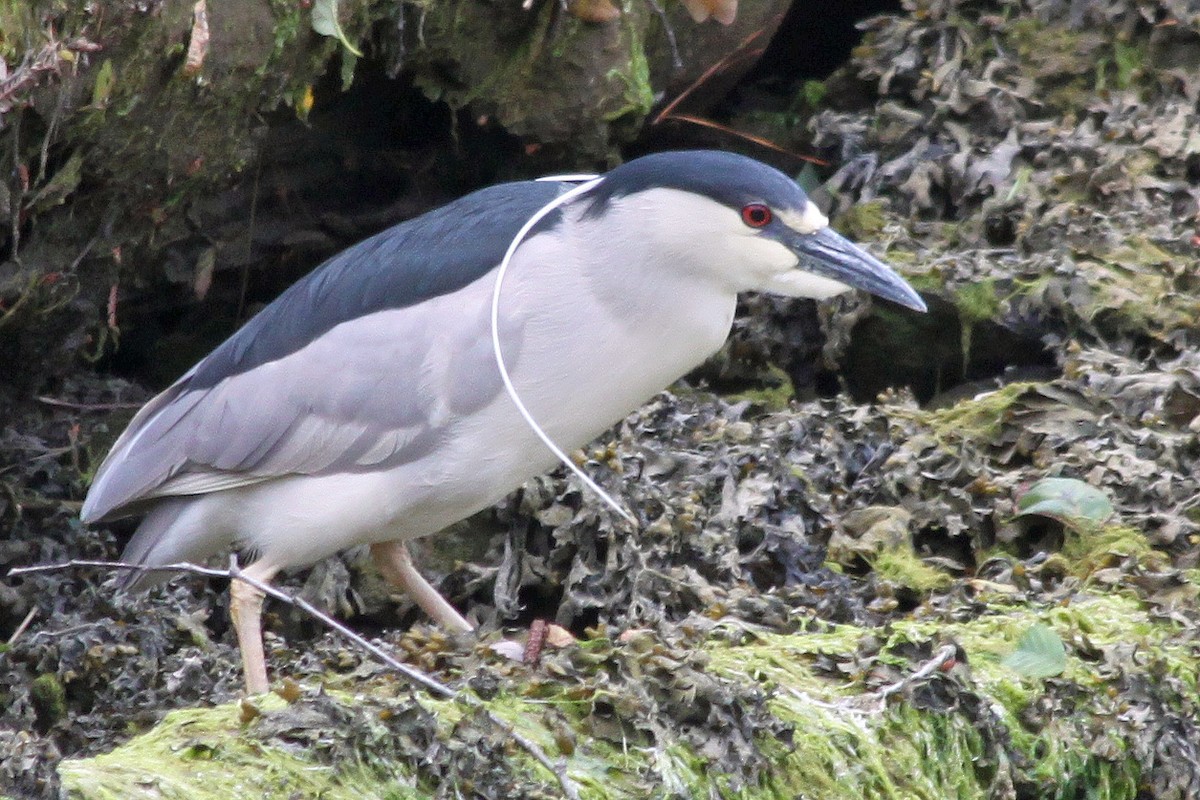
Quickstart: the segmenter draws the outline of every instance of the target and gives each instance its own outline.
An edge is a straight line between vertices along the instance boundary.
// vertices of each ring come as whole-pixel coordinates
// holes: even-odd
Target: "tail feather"
[[[199,563],[231,545],[231,537],[225,536],[204,518],[202,498],[192,497],[173,497],[157,501],[143,519],[122,554],[120,561],[150,567],[185,562]],[[148,589],[172,577],[175,573],[163,571],[137,571],[131,570],[118,585],[121,590],[130,592]]]

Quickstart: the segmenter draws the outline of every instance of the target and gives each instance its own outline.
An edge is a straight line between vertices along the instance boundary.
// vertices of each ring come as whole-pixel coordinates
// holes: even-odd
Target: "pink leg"
[[[371,554],[376,564],[387,581],[403,590],[436,622],[448,630],[459,632],[473,631],[473,626],[421,576],[413,564],[406,545],[400,540],[371,545]]]
[[[264,595],[260,590],[239,580],[232,580],[230,588],[230,607],[232,621],[236,631],[243,664],[247,695],[265,694],[269,689],[261,627],[261,617]],[[259,561],[241,570],[245,576],[261,583],[268,583],[278,571],[278,567]]]

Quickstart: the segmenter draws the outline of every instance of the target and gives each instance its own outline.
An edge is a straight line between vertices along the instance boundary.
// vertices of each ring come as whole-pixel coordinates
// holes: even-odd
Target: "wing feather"
[[[470,213],[477,206],[460,207],[455,228],[442,219],[406,222],[335,257],[287,291],[175,384],[153,399],[137,414],[99,469],[81,513],[88,522],[139,512],[147,500],[164,496],[212,493],[288,475],[379,468],[417,458],[433,449],[454,416],[489,402],[502,388],[491,361],[488,319],[491,287],[484,279],[498,263],[511,238],[525,219],[562,189],[557,185],[528,183],[508,201],[501,214]],[[472,261],[444,265],[454,276],[430,268],[429,252]],[[519,323],[509,321],[505,341],[519,345]]]

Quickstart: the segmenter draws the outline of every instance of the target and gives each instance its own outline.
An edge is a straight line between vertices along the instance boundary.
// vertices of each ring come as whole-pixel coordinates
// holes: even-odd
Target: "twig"
[[[26,285],[17,298],[0,316],[0,330],[17,318],[18,312],[31,300],[40,283],[40,276],[32,275]],[[14,245],[19,243],[17,239],[19,233],[14,231]]]
[[[883,687],[873,694],[881,703],[886,701],[887,697],[903,690],[924,679],[941,668],[956,656],[957,648],[953,645],[945,645],[934,654],[933,658],[911,674],[892,684]]]
[[[661,20],[667,37],[672,56],[673,65],[676,70],[682,69],[684,65],[678,46],[675,32],[663,7],[655,0],[645,0],[648,4]]]
[[[10,220],[11,252],[11,259],[19,263],[18,254],[21,243],[21,211],[24,207],[24,199],[28,190],[27,181],[23,179],[20,142],[21,130],[21,123],[23,119],[23,109],[18,108],[12,124],[12,166],[13,174],[17,177],[10,201],[11,216]],[[0,91],[0,102],[3,102],[3,95]]]
[[[61,120],[62,114],[66,106],[68,98],[71,94],[69,86],[62,86],[59,91],[54,109],[44,135],[40,151],[39,166],[37,176],[37,183],[40,184],[45,181],[51,143],[54,139]]]
[[[580,800],[577,788],[566,772],[565,764],[561,761],[557,763],[553,762],[537,744],[489,711],[486,712],[488,719],[512,736],[513,740],[544,767],[554,775],[567,800]]]
[[[784,155],[821,166],[826,166],[827,162],[817,158],[800,154],[776,144],[765,138],[746,133],[722,124],[689,114],[677,113],[676,109],[694,92],[714,77],[740,60],[756,58],[766,51],[765,45],[747,49],[767,30],[761,27],[742,40],[734,50],[712,65],[667,104],[650,122],[651,127],[672,120],[715,129]],[[672,31],[668,26],[667,30],[677,67],[681,66]],[[653,0],[647,0],[656,11],[665,19],[665,15]]]
[[[117,410],[138,409],[145,403],[120,403],[122,402],[89,404],[63,400],[48,396],[38,396],[34,398],[39,402],[50,406],[79,411],[89,411],[104,412]]]
[[[105,220],[101,222],[94,234],[77,255],[70,266],[66,271],[68,273],[74,273],[82,262],[103,236],[110,228],[114,219],[111,213]]]
[[[709,67],[694,81],[678,95],[651,121],[650,125],[656,125],[674,116],[674,109],[692,93],[718,73],[727,68],[739,58],[755,57],[765,52],[765,46],[748,51],[745,49],[756,39],[764,33],[764,29],[759,29],[748,36],[730,53]]]
[[[874,716],[886,708],[887,698],[925,679],[935,672],[941,669],[955,658],[958,649],[953,645],[945,645],[934,654],[933,658],[911,674],[892,684],[887,685],[876,691],[857,696],[840,699],[832,702],[820,700],[802,691],[791,688],[785,689],[788,693],[805,703],[834,713],[848,715],[848,718],[860,725],[865,715]]]
[[[331,629],[400,673],[411,682],[440,697],[449,699],[456,695],[453,690],[389,655],[381,649],[302,598],[282,591],[270,585],[244,575],[241,569],[234,565],[229,569],[210,568],[184,562],[152,567],[140,564],[76,559],[63,563],[16,568],[9,571],[9,577],[31,574],[62,571],[75,568],[93,568],[113,570],[124,570],[142,573],[150,571],[180,573],[241,581],[271,597],[306,612]]]
[[[687,114],[671,114],[667,119],[689,123],[718,130],[750,142],[764,148],[810,163],[820,166],[825,166],[829,163],[818,158],[797,153],[780,146],[765,138],[738,130],[714,121]]]
[[[22,621],[17,627],[7,641],[6,644],[10,646],[13,645],[29,626],[37,614],[38,606],[33,606]]]
[[[282,591],[270,585],[246,576],[232,559],[230,569],[215,569],[184,562],[159,566],[150,566],[131,563],[75,559],[64,563],[15,568],[8,572],[9,577],[62,571],[79,568],[92,568],[141,572],[171,572],[241,581],[268,596],[304,611],[333,631],[396,671],[410,682],[441,698],[455,700],[483,711],[488,721],[505,731],[514,741],[540,764],[555,776],[564,795],[569,800],[579,800],[578,788],[566,773],[565,764],[553,762],[538,744],[515,730],[512,725],[497,716],[477,698],[459,693],[422,672],[399,661],[340,622],[302,598]]]
[[[263,159],[261,157],[256,164],[253,182],[246,237],[246,260],[242,267],[240,278],[239,297],[235,320],[240,324],[243,320],[248,290],[250,265],[254,248],[253,239],[256,226],[257,208],[260,190],[260,183]]]
[[[95,52],[101,50],[101,46],[81,37],[69,43],[60,42],[51,35],[49,42],[36,54],[28,53],[18,67],[9,75],[0,81],[0,130],[3,126],[3,113],[16,104],[16,95],[38,81],[43,74],[57,73],[64,63],[69,63],[63,57],[64,52]]]

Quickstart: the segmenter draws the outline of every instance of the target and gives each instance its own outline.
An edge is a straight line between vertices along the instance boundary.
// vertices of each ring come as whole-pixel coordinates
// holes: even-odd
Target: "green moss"
[[[919,292],[927,292],[933,294],[941,293],[945,288],[945,278],[941,273],[931,271],[905,275],[906,280]],[[888,262],[894,265],[901,264],[917,264],[917,255],[899,251],[888,252]]]
[[[795,396],[795,390],[790,377],[787,373],[778,367],[771,365],[767,371],[760,388],[747,389],[743,391],[724,396],[728,402],[734,403],[742,401],[748,401],[753,405],[770,412],[775,412],[787,409],[791,401]]]
[[[975,398],[963,400],[947,408],[930,411],[911,412],[932,430],[936,438],[943,444],[965,440],[985,444],[997,437],[1010,410],[1027,391],[1037,385],[1033,383],[1012,383],[998,390]],[[902,410],[897,412],[901,414],[909,413]]]
[[[1044,692],[1044,681],[1023,678],[1002,663],[1034,620],[1050,626],[1068,643],[1085,636],[1092,647],[1131,647],[1184,683],[1185,692],[1196,687],[1196,660],[1184,643],[1177,625],[1150,618],[1138,600],[1111,595],[1079,595],[1069,604],[1040,610],[1016,603],[1006,610],[1001,596],[992,613],[964,623],[927,620],[899,621],[890,626],[883,651],[906,649],[915,643],[951,640],[966,652],[972,684],[1008,736],[1021,764],[997,762],[998,754],[964,714],[917,710],[902,701],[882,710],[854,701],[861,689],[814,667],[820,657],[850,657],[867,631],[847,625],[801,636],[760,635],[756,645],[713,652],[712,668],[731,677],[781,687],[772,700],[775,712],[795,725],[796,739],[792,748],[779,747],[780,765],[766,780],[772,796],[826,798],[878,797],[981,798],[993,796],[991,782],[1001,765],[1034,786],[1038,797],[1136,798],[1141,773],[1129,743],[1116,729],[1105,727],[1102,714],[1088,723],[1084,711],[1055,715],[1047,725],[1028,727],[1022,715]],[[1074,682],[1088,696],[1104,695],[1106,682],[1089,662],[1070,652],[1063,680]],[[906,657],[896,657],[896,664],[911,664]],[[1104,748],[1096,745],[1097,737],[1107,740]]]
[[[821,108],[828,92],[828,88],[823,81],[811,80],[806,80],[802,85],[800,93],[800,97],[809,108],[816,109]]]
[[[1015,50],[1017,58],[1039,81],[1042,90],[1038,97],[1053,109],[1067,111],[1081,107],[1084,100],[1096,89],[1094,71],[1101,54],[1097,52],[1102,46],[1103,34],[1092,31],[1073,30],[1064,25],[1050,25],[1032,15],[1023,15],[1006,25],[1007,44]]]
[[[91,102],[72,110],[62,121],[63,141],[81,156],[84,180],[97,180],[138,213],[124,216],[143,220],[147,208],[158,226],[187,204],[170,209],[166,191],[186,201],[196,193],[223,186],[253,158],[263,129],[260,114],[299,97],[326,71],[329,54],[339,45],[311,35],[310,15],[301,4],[272,0],[262,3],[234,4],[209,17],[214,45],[195,74],[185,74],[182,56],[193,25],[191,3],[164,4],[160,15],[137,14],[131,4],[115,4],[102,29],[94,29],[95,18],[69,14],[55,22],[59,39],[88,38],[103,44],[103,56],[80,75],[89,87]],[[365,29],[370,0],[341,0],[348,31]],[[0,23],[5,19],[5,0],[0,0]]]
[[[895,620],[882,630],[836,624],[797,634],[771,633],[730,623],[702,646],[709,673],[727,682],[765,689],[771,714],[792,726],[792,741],[763,736],[757,743],[762,769],[756,785],[737,787],[711,769],[711,758],[667,730],[595,733],[597,704],[617,708],[632,701],[618,681],[545,671],[503,683],[504,689],[485,703],[489,710],[562,762],[584,798],[635,798],[664,795],[757,798],[990,798],[1015,779],[1040,798],[1135,798],[1141,775],[1133,726],[1113,724],[1121,701],[1116,690],[1129,675],[1169,676],[1184,697],[1197,692],[1197,659],[1180,624],[1146,610],[1142,601],[1113,593],[1077,593],[1049,607],[1028,605],[1022,598],[983,591],[987,612],[962,622],[943,616]],[[238,704],[170,713],[158,727],[110,754],[63,763],[60,771],[70,796],[79,798],[340,797],[431,797],[439,791],[412,767],[379,750],[330,764],[316,761],[305,747],[282,749],[253,734],[255,722],[243,724]],[[876,692],[879,676],[872,662],[909,674],[919,665],[919,655],[954,641],[967,656],[948,683],[920,703],[902,691],[883,702]],[[1066,645],[1065,670],[1052,681],[1023,677],[1003,663],[1035,622],[1051,628]],[[436,720],[440,741],[460,740],[465,724],[481,724],[464,703],[424,698],[419,706]],[[615,651],[636,646],[597,639],[580,645],[573,669],[612,668]],[[355,683],[354,693],[328,690],[328,696],[349,709],[395,693],[393,681]],[[553,777],[519,748],[503,755],[513,770],[545,787],[553,786]],[[254,701],[269,715],[286,705],[271,695]],[[1105,650],[1120,668],[1096,669],[1095,650]],[[640,644],[651,649],[660,646],[649,637]],[[1138,658],[1119,663],[1123,653],[1136,653]]]
[[[1089,577],[1098,570],[1114,566],[1121,560],[1132,558],[1140,565],[1153,571],[1158,571],[1169,567],[1169,557],[1154,549],[1140,530],[1120,525],[1085,526],[1078,530],[1066,529],[1066,536],[1061,553],[1071,563],[1071,573],[1082,578]]]
[[[407,769],[399,765],[386,776],[359,764],[324,766],[305,756],[302,749],[290,751],[264,746],[259,740],[246,735],[238,703],[206,709],[171,711],[154,729],[112,752],[89,759],[63,761],[59,771],[68,797],[101,800],[133,800],[137,798],[189,799],[248,797],[285,800],[296,797],[320,797],[324,800],[352,800],[363,797],[415,798],[428,795],[417,793]],[[270,695],[254,701],[263,710],[279,710],[287,704],[277,696]]]
[[[639,777],[646,764],[644,754],[613,743],[602,737],[587,737],[582,746],[573,746],[567,753],[560,745],[552,715],[544,712],[550,707],[574,731],[586,730],[587,719],[594,707],[594,698],[575,694],[560,685],[540,684],[533,697],[528,693],[499,695],[488,701],[487,706],[492,713],[543,749],[550,758],[568,760],[570,778],[579,786],[584,797],[637,797],[646,791]],[[454,701],[431,701],[428,705],[443,721],[462,717],[462,706]],[[544,781],[552,777],[522,751],[521,757],[527,759],[527,767],[538,771]],[[611,642],[594,643],[611,648]]]
[[[1152,65],[1150,38],[1142,35],[1115,34],[1100,27],[1073,27],[1064,23],[1052,24],[1031,15],[1022,15],[1005,23],[1003,37],[995,42],[1003,49],[1015,53],[1024,70],[1038,81],[1041,92],[1038,98],[1054,109],[1068,113],[1083,107],[1089,98],[1108,89],[1127,90],[1151,85],[1157,78]],[[983,44],[993,37],[980,37]]]
[[[1146,336],[1169,342],[1178,330],[1191,328],[1200,312],[1200,297],[1193,292],[1179,291],[1169,266],[1180,258],[1143,237],[1133,237],[1114,247],[1100,246],[1087,251],[1077,263],[1077,270],[1094,290],[1089,302],[1077,309],[1081,317],[1106,335],[1121,336]],[[1133,165],[1129,168],[1133,171],[1153,171],[1153,164]]]
[[[295,40],[305,28],[305,4],[289,2],[289,0],[269,0],[270,11],[275,22],[273,30],[274,34],[273,40],[274,44],[271,61],[280,58],[288,48],[294,46]],[[270,61],[266,61],[259,69],[259,76],[266,76]]]
[[[1105,257],[1113,264],[1128,269],[1135,269],[1161,267],[1169,265],[1175,261],[1177,257],[1159,247],[1144,237],[1133,237],[1123,241],[1119,246],[1105,252]],[[1143,171],[1148,172],[1153,169],[1154,164],[1148,164]],[[1127,159],[1125,166],[1129,166]]]
[[[996,290],[995,281],[989,278],[977,282],[965,284],[959,288],[954,297],[954,301],[966,326],[994,318],[1000,308],[1000,299]]]
[[[40,675],[31,682],[30,687],[31,701],[36,709],[41,723],[48,726],[53,724],[67,713],[65,688],[56,675],[52,673],[46,673]]]
[[[878,239],[887,221],[883,200],[873,200],[855,205],[839,216],[836,222],[837,230],[854,240],[870,241]]]
[[[1098,92],[1108,88],[1110,81],[1117,90],[1126,90],[1135,86],[1136,79],[1146,74],[1145,66],[1150,62],[1148,40],[1123,41],[1117,38],[1113,43],[1112,51],[1097,61],[1095,69],[1095,87]]]
[[[926,564],[914,553],[910,531],[911,515],[902,508],[890,506],[870,506],[849,512],[843,518],[841,527],[830,539],[827,549],[828,564],[832,567],[859,567],[865,564],[870,567],[878,579],[891,588],[899,587],[923,595],[935,589],[948,587],[952,579],[949,575]]]
[[[921,594],[926,594],[935,590],[948,588],[954,579],[950,575],[927,564],[908,548],[896,548],[881,552],[872,563],[872,569],[880,579]]]
[[[961,343],[964,363],[970,363],[971,340],[974,327],[981,322],[991,320],[997,316],[1001,303],[994,280],[990,278],[975,282],[963,284],[955,293],[953,298],[961,319]]]
[[[1093,66],[1081,52],[1079,35],[1065,26],[1049,25],[1034,15],[1021,15],[1009,21],[1006,28],[1009,40],[1016,47],[1019,57],[1041,65],[1052,59],[1061,58],[1072,59],[1071,63],[1079,70]]]
[[[642,40],[640,21],[637,15],[633,13],[630,0],[625,0],[622,4],[622,12],[621,21],[626,33],[625,41],[628,53],[628,69],[614,68],[605,77],[610,81],[618,81],[623,87],[622,96],[624,100],[624,105],[605,114],[602,119],[610,122],[626,116],[631,116],[640,122],[654,106],[654,91],[650,78],[649,65]]]

